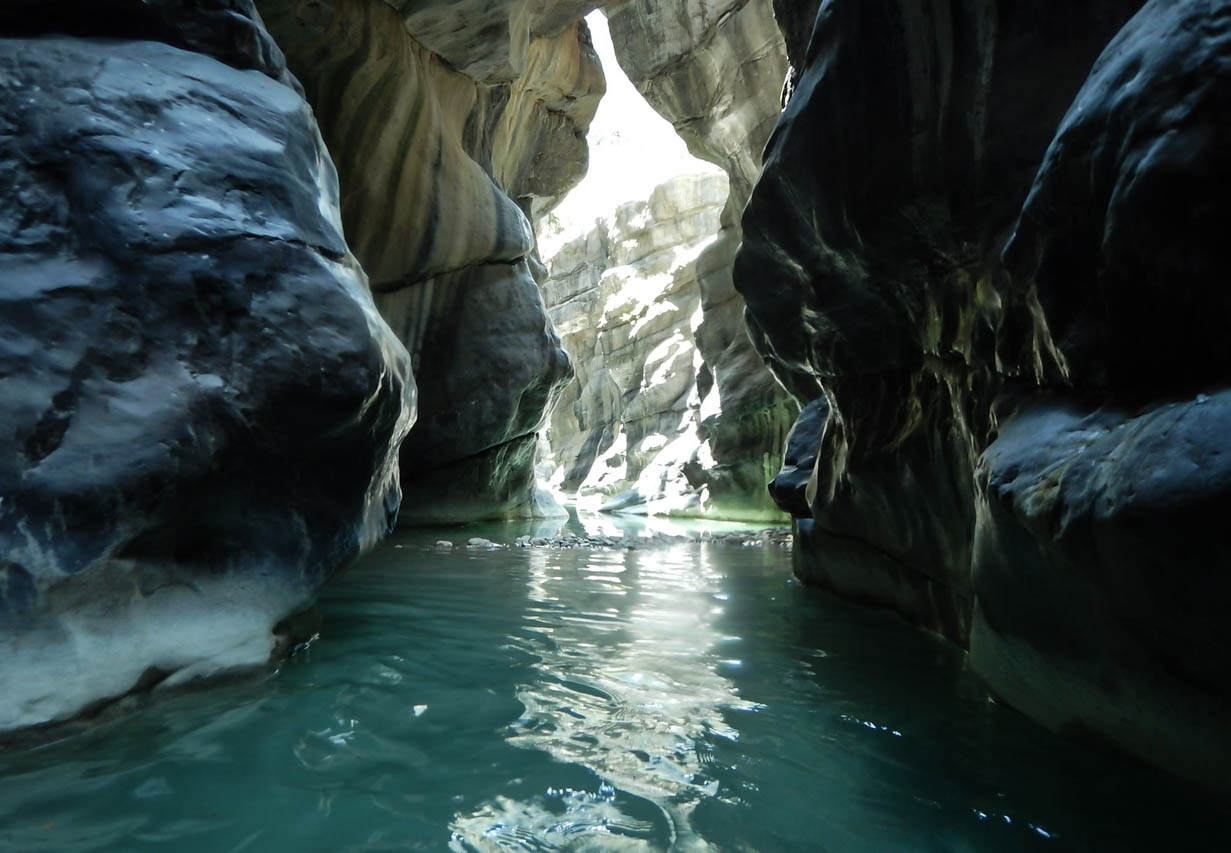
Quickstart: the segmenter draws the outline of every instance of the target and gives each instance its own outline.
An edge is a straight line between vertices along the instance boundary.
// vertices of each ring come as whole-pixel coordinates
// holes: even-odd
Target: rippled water
[[[268,677],[159,700],[132,714],[34,750],[0,752],[0,851],[780,850],[928,851],[1229,849],[1228,811],[1198,793],[1130,761],[1049,734],[988,699],[956,650],[885,615],[836,602],[791,581],[788,553],[772,549],[695,544],[631,551],[432,551],[436,533],[396,538],[339,580],[323,596],[323,636]],[[479,535],[508,540],[522,530],[455,530],[450,539]]]

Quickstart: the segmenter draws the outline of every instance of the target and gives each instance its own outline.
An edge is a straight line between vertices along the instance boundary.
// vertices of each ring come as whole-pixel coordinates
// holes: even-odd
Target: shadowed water
[[[434,550],[435,534],[403,534],[334,583],[324,594],[322,638],[265,678],[162,699],[133,713],[38,749],[0,751],[0,851],[765,850],[940,851],[1228,849],[1228,812],[1192,789],[1128,760],[1050,734],[989,700],[954,648],[880,613],[836,602],[791,581],[788,552],[773,548],[691,544],[644,550]],[[522,530],[453,530],[456,542],[477,534],[507,541]]]

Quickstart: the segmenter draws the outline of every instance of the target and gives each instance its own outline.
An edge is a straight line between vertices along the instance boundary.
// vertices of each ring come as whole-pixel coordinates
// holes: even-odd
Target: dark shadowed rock
[[[389,294],[377,294],[376,302],[386,317],[402,321],[393,327],[404,339],[417,343],[415,356],[421,404],[420,418],[403,447],[403,473],[409,483],[454,460],[468,459],[511,441],[534,437],[559,389],[561,378],[571,376],[568,360],[545,313],[541,297],[525,262],[514,264],[488,264],[447,275]],[[500,490],[501,478],[474,481],[473,487]],[[423,510],[439,519],[443,494]],[[434,321],[416,332],[410,324],[426,315]],[[492,514],[501,513],[493,501]],[[454,518],[473,518],[469,513]]]
[[[982,457],[979,468],[980,502],[974,553],[975,612],[970,642],[972,663],[1001,697],[1052,727],[1090,729],[1152,760],[1225,787],[1223,772],[1231,757],[1229,667],[1231,628],[1224,611],[1231,594],[1231,537],[1222,529],[1231,510],[1231,457],[1226,444],[1231,425],[1231,391],[1135,412],[1108,405],[1091,412],[1070,402],[1043,399],[1012,417]]]
[[[102,6],[95,0],[8,0],[0,11],[0,32],[10,37],[38,36],[52,33],[85,38],[113,38],[134,41],[154,41],[206,55],[238,69],[260,71],[299,91],[299,85],[287,70],[284,55],[266,31],[250,0],[109,0]]]
[[[407,353],[376,313],[362,273],[342,240],[335,175],[307,105],[288,79],[249,2],[194,3],[177,31],[182,3],[144,3],[132,19],[135,39],[123,39],[123,17],[99,16],[101,40],[39,35],[28,20],[0,44],[0,578],[0,731],[59,719],[137,687],[176,683],[266,661],[276,649],[274,627],[310,602],[319,584],[390,529],[400,504],[396,451],[413,418],[414,390]],[[85,27],[67,15],[76,4],[41,3],[44,20]],[[220,58],[193,51],[221,43]],[[179,36],[154,41],[168,26]],[[227,28],[209,29],[219,15]]]
[[[789,63],[782,91],[783,106],[788,102],[798,82],[800,74],[806,63],[806,51],[821,0],[773,0],[773,10],[775,19],[784,38],[784,44]]]
[[[749,307],[753,337],[783,383],[803,399],[823,393],[830,404],[794,557],[798,575],[850,597],[880,603],[971,647],[973,663],[1000,695],[1052,726],[1089,729],[1151,760],[1216,784],[1231,749],[1225,681],[1228,639],[1211,602],[1226,598],[1227,537],[1214,519],[1225,513],[1231,482],[1216,436],[1226,435],[1229,372],[1226,221],[1231,190],[1231,4],[1226,2],[952,3],[821,2],[797,87],[767,148],[764,173],[747,208],[735,280]]]
[[[1109,46],[1060,125],[1006,249],[1005,260],[1015,286],[1010,295],[1045,314],[1050,342],[1026,341],[1041,350],[1054,342],[1056,356],[1074,386],[1144,400],[1231,382],[1231,335],[1227,334],[1231,303],[1226,273],[1231,267],[1231,243],[1226,236],[1231,166],[1231,6],[1224,2],[1151,3]],[[1003,357],[1015,359],[1016,336],[1002,343]]]
[[[994,355],[1002,305],[996,289],[999,255],[1053,132],[1101,48],[1135,8],[1129,2],[1048,3],[1043,7],[978,2],[909,4],[832,0],[821,5],[798,86],[766,148],[764,172],[744,214],[744,242],[735,264],[735,280],[748,305],[752,333],[779,379],[804,402],[826,394],[830,408],[814,475],[812,513],[818,529],[842,538],[852,560],[920,574],[949,600],[940,610],[960,613],[969,608],[970,549],[975,503],[973,466],[990,430],[989,406],[1004,373],[1037,372],[1033,362],[999,366]],[[830,559],[809,569],[811,581],[830,585],[842,562]],[[934,623],[935,608],[906,616]],[[964,642],[963,618],[953,638]]]
[[[812,474],[828,414],[828,403],[822,396],[804,407],[788,435],[782,468],[768,486],[769,492],[778,506],[796,518],[811,518],[810,504],[806,496],[807,486]]]
[[[1001,401],[1001,431],[979,462],[980,498],[973,564],[977,603],[970,645],[974,665],[1003,697],[1052,726],[1091,728],[1139,754],[1227,789],[1224,770],[1231,757],[1230,631],[1222,607],[1231,595],[1231,538],[1223,527],[1231,506],[1229,299],[1225,283],[1231,253],[1223,233],[1231,207],[1231,3],[1151,3],[1108,46],[1064,119],[1044,161],[1005,256],[1013,280],[1008,298],[1047,322],[1003,338],[1004,350],[1021,345],[1050,354],[1083,398]]]

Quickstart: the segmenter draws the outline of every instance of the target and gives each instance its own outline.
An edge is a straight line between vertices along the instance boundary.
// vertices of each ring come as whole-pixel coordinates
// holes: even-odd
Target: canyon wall
[[[369,0],[258,0],[261,11],[313,105],[343,183],[342,214],[350,244],[372,280],[378,306],[410,351],[420,391],[418,426],[403,445],[403,521],[410,524],[538,514],[534,475],[536,434],[572,372],[546,316],[533,279],[543,277],[530,222],[550,209],[586,170],[585,132],[605,85],[583,21],[584,4],[453,3],[436,6]],[[776,113],[785,55],[768,3],[691,10],[689,22],[666,40],[642,38],[674,17],[653,4],[611,10],[639,57],[644,43],[663,50],[634,69],[653,103],[672,117],[696,151],[727,169],[734,187],[715,242],[697,265],[704,320],[691,332],[704,358],[693,380],[716,396],[701,427],[707,450],[699,474],[708,512],[721,515],[778,516],[764,489],[768,459],[778,458],[796,405],[766,373],[743,328],[742,303],[731,284],[730,267],[739,236],[737,217],[758,171],[757,158]],[[702,120],[694,115],[717,102],[723,107]],[[740,65],[741,75],[724,74],[725,63]]]
[[[706,429],[719,403],[717,389],[697,384],[707,369],[695,341],[703,316],[699,261],[719,237],[720,219],[729,195],[726,174],[715,170],[677,176],[654,188],[647,200],[625,202],[548,258],[549,275],[542,285],[550,316],[574,362],[577,376],[552,413],[548,433],[553,488],[575,499],[579,507],[661,515],[776,519],[780,512],[770,502],[764,485],[780,461],[765,441],[759,461],[759,481],[715,491],[716,472]]]
[[[742,238],[739,216],[760,173],[761,152],[780,112],[780,93],[787,67],[785,48],[769,0],[695,0],[675,5],[639,0],[604,6],[620,65],[651,106],[672,124],[693,155],[727,171],[730,190],[716,239],[695,263],[703,316],[692,332],[702,362],[696,379],[701,398],[715,393],[701,421],[706,456],[689,476],[708,491],[708,515],[772,518],[772,506],[765,496],[765,458],[781,459],[787,432],[798,412],[797,402],[776,383],[750,340],[744,318],[744,301],[734,288],[731,271],[735,252]]]
[[[292,619],[327,578],[389,531],[399,505],[397,449],[415,414],[408,354],[375,310],[363,273],[343,239],[336,177],[308,105],[248,0],[119,0],[102,16],[87,3],[14,0],[0,14],[0,497],[0,733],[94,710],[132,690],[176,684],[266,662],[313,630]]]
[[[820,4],[810,39],[784,18],[793,52],[807,46],[793,93],[766,151],[763,173],[746,210],[734,278],[749,307],[752,335],[778,377],[806,407],[795,428],[774,494],[797,518],[796,573],[846,596],[885,605],[970,647],[972,665],[1001,697],[1050,726],[1087,730],[1178,772],[1225,787],[1222,769],[1231,756],[1226,623],[1216,612],[1226,594],[1231,545],[1214,520],[1231,508],[1231,471],[1219,439],[1230,427],[1225,241],[1216,236],[1231,197],[1231,4],[1224,2],[1044,2],[829,0]]]
[[[342,214],[349,243],[370,277],[378,308],[409,349],[419,386],[419,423],[402,447],[404,523],[536,515],[534,464],[537,432],[572,370],[545,313],[534,275],[542,273],[528,216],[551,205],[584,174],[587,160],[584,135],[605,84],[578,7],[539,9],[528,3],[454,3],[437,6],[370,0],[258,0],[259,7],[314,108],[343,185]]]

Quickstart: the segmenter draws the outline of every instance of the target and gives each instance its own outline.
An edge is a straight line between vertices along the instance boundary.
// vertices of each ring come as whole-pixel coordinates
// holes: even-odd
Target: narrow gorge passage
[[[547,270],[541,285],[546,308],[576,371],[550,414],[540,456],[541,472],[557,499],[578,510],[787,523],[788,517],[772,501],[766,485],[780,467],[785,435],[798,409],[752,352],[739,315],[741,303],[733,287],[724,217],[731,204],[730,179],[721,166],[693,157],[672,125],[651,108],[618,64],[605,16],[596,10],[585,18],[608,84],[588,132],[589,167],[585,178],[536,223],[538,252]]]
[[[0,851],[754,850],[1218,850],[1231,848],[1231,535],[1231,288],[1231,0],[8,0],[0,6]]]

